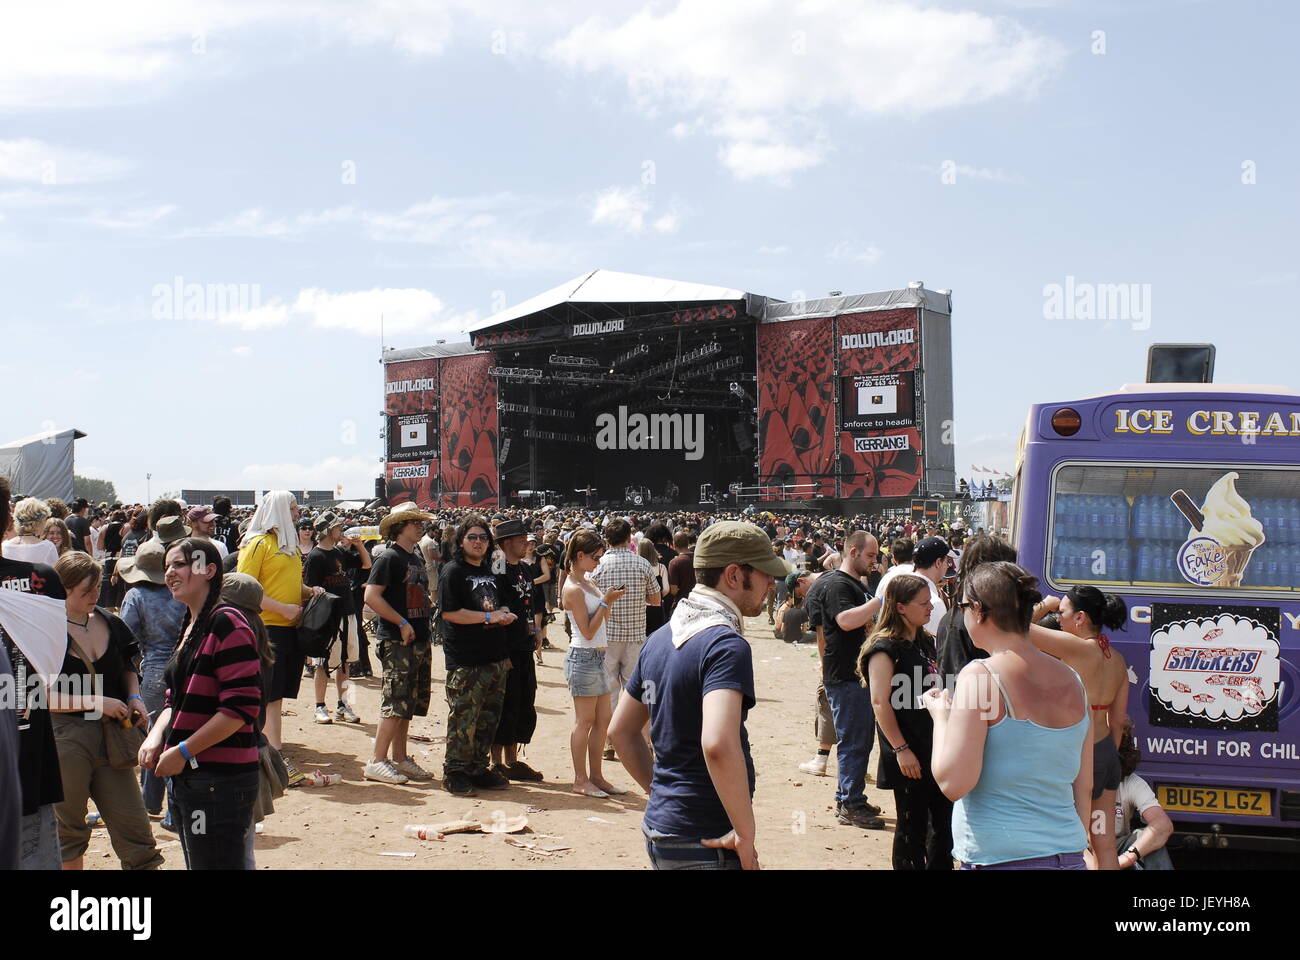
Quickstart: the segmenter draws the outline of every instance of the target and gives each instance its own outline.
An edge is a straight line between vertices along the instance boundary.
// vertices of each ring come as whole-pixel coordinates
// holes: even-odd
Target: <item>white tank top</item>
[[[606,623],[603,619],[592,639],[588,640],[583,635],[574,619],[572,611],[566,611],[571,630],[571,638],[568,646],[577,649],[602,649],[607,647],[608,643],[606,628]],[[589,582],[583,580],[582,585],[587,611],[589,624],[600,606],[602,597]]]

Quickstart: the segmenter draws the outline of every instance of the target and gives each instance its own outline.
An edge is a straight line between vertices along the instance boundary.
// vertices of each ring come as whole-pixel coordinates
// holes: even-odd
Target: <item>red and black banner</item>
[[[832,323],[826,317],[759,325],[758,334],[757,380],[760,445],[760,485],[813,485],[786,495],[791,499],[834,494],[835,419]]]
[[[919,323],[916,310],[908,309],[843,315],[835,319],[841,381],[843,430],[838,433],[842,498],[912,496],[918,491],[923,473],[923,451],[921,427],[915,413],[915,371],[920,367],[921,349]]]

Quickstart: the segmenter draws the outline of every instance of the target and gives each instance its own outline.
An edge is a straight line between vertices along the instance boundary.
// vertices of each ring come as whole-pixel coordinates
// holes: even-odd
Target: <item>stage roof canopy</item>
[[[467,333],[478,332],[537,313],[565,303],[603,304],[608,303],[672,303],[738,301],[746,298],[746,293],[739,290],[717,286],[652,277],[601,269],[596,269],[504,310],[468,328]]]

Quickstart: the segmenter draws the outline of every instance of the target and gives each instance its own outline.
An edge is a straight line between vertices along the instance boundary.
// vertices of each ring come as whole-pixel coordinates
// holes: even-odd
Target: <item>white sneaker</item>
[[[798,768],[802,771],[811,775],[818,776],[827,776],[827,765],[828,757],[824,755],[819,754],[811,760],[798,764]]]
[[[329,724],[333,722],[329,711],[324,705],[318,705],[315,707],[314,718],[315,722],[319,724]]]
[[[412,780],[433,780],[433,775],[423,768],[418,765],[410,756],[401,761],[392,763],[394,769]]]
[[[387,759],[380,761],[373,761],[366,764],[363,770],[363,779],[392,784],[403,784],[408,782],[409,778],[401,772]]]
[[[341,722],[345,722],[357,724],[361,723],[361,718],[354,712],[350,706],[345,703],[335,708],[335,717]]]

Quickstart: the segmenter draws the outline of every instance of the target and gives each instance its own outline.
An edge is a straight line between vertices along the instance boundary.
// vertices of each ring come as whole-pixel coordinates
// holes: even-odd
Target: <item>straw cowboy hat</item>
[[[396,524],[403,524],[414,520],[422,523],[434,521],[436,519],[433,515],[418,509],[414,503],[409,501],[395,508],[379,522],[380,537],[385,540],[390,539],[390,532]]]

